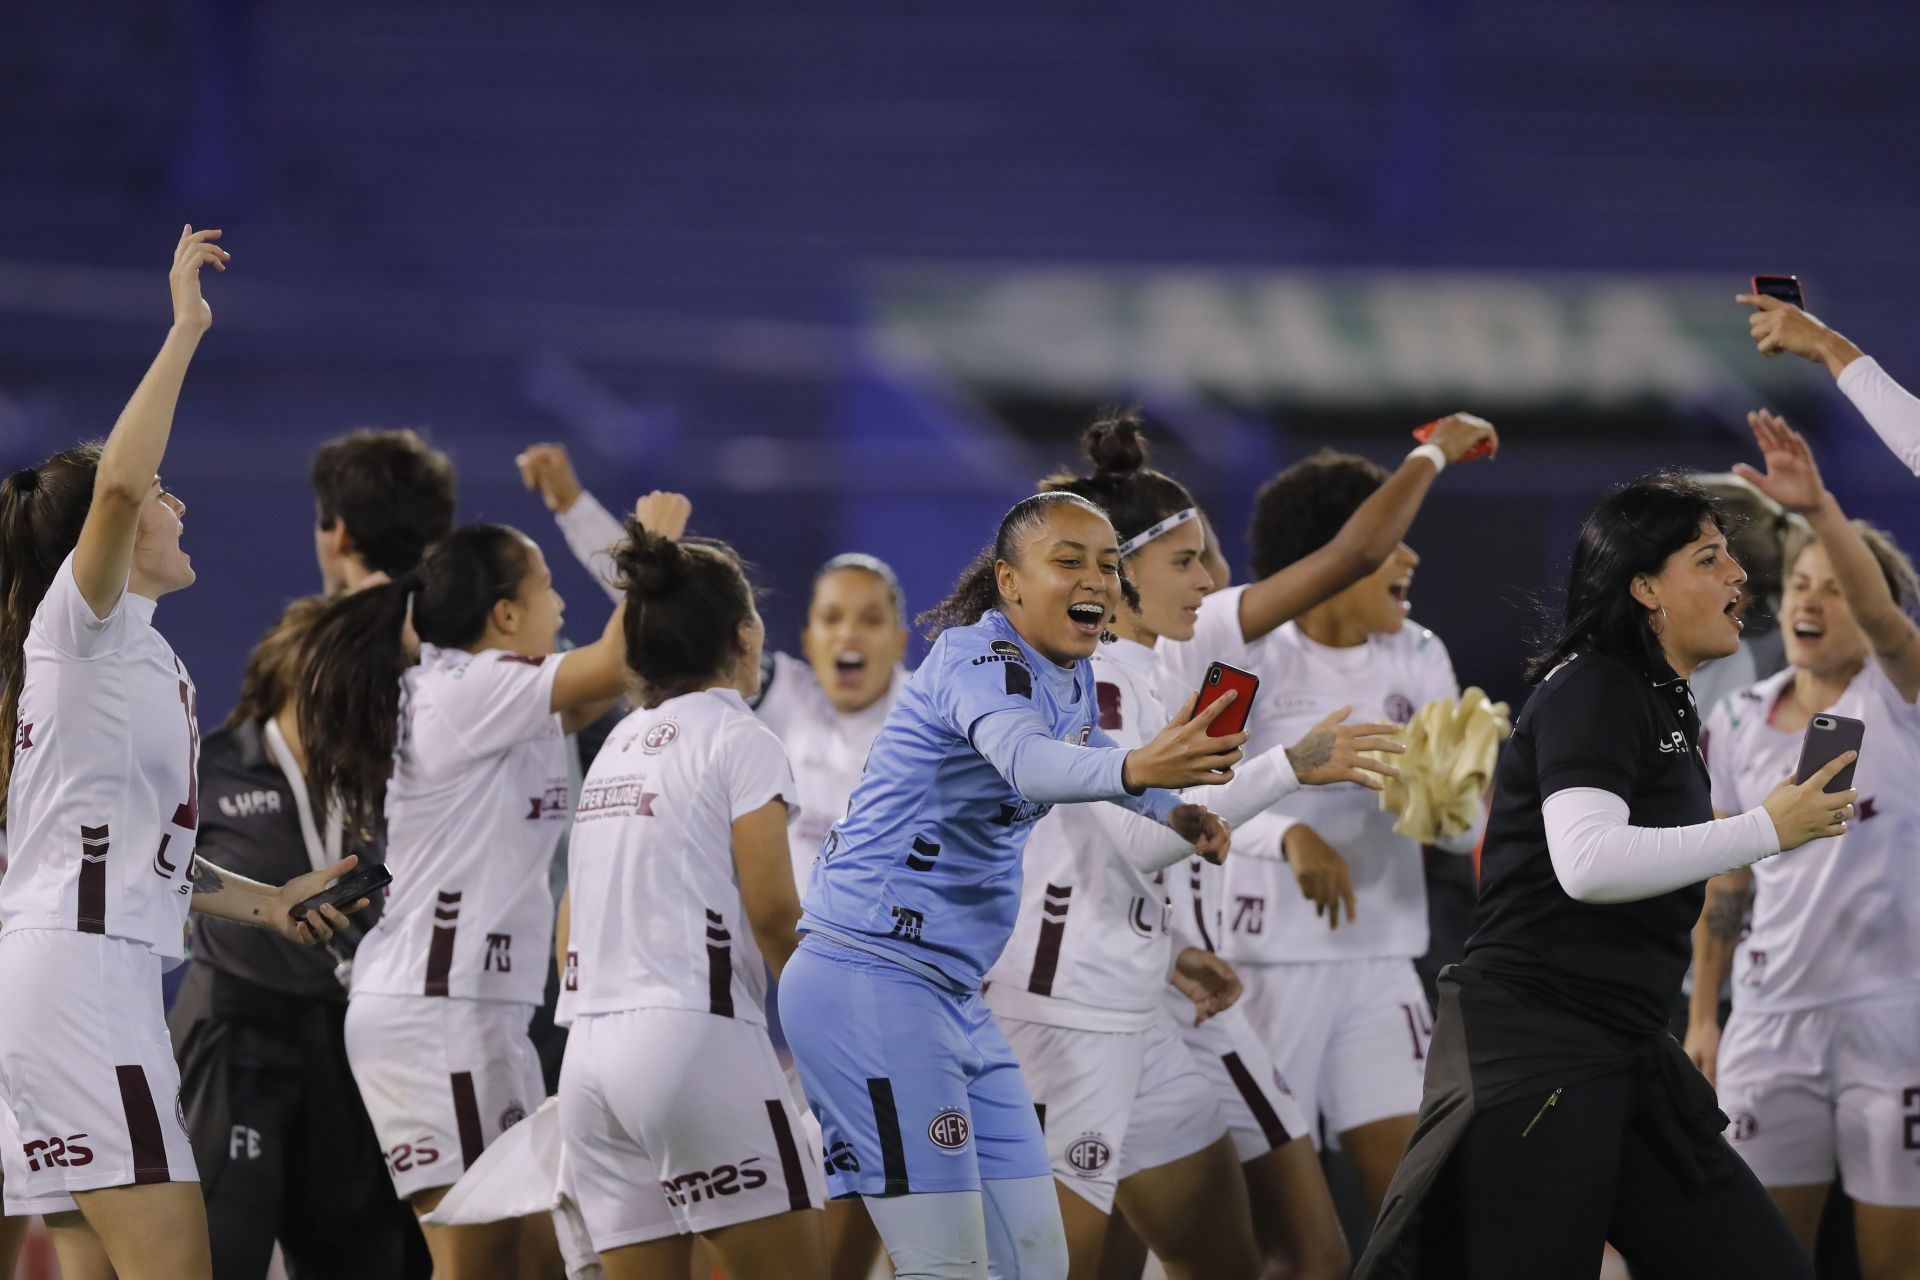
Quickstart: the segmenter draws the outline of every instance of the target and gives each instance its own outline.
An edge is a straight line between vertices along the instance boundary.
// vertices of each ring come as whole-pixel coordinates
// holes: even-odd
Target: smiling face
[[[564,618],[564,600],[554,587],[551,572],[539,547],[524,536],[521,540],[526,565],[514,600],[496,603],[494,607],[494,626],[501,632],[500,643],[492,646],[525,656],[542,657],[554,652]]]
[[[1026,642],[1048,659],[1064,667],[1094,654],[1108,614],[1121,605],[1118,539],[1105,517],[1078,504],[1059,503],[1048,510],[1045,523],[1018,548],[1016,562],[999,561],[994,568],[1003,610]]]
[[[1847,676],[1863,667],[1869,655],[1869,645],[1841,590],[1823,545],[1812,541],[1800,552],[1786,576],[1779,615],[1787,661],[1794,667],[1822,676]]]
[[[1729,551],[1725,537],[1711,519],[1702,519],[1697,538],[1668,557],[1657,575],[1636,577],[1631,588],[1635,598],[1650,614],[1650,622],[1676,672],[1687,676],[1699,662],[1730,655],[1738,649],[1741,627],[1737,614],[1746,574]]]
[[[875,573],[859,568],[843,568],[824,575],[816,583],[802,635],[802,650],[823,690],[837,711],[847,714],[868,708],[885,695],[909,639],[888,583]]]
[[[133,555],[132,576],[153,598],[191,586],[197,579],[190,558],[181,546],[186,506],[178,497],[164,489],[157,476],[140,511]]]
[[[1205,532],[1199,521],[1190,521],[1144,545],[1127,559],[1126,571],[1140,594],[1141,609],[1136,615],[1122,602],[1120,618],[1130,619],[1151,636],[1180,641],[1192,639],[1201,601],[1215,586],[1205,555]]]

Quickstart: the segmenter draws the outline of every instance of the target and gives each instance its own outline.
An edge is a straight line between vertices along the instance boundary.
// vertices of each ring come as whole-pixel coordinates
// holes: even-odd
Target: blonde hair
[[[278,715],[297,689],[301,648],[309,630],[330,603],[326,596],[311,596],[292,600],[250,653],[237,701],[225,724],[234,729],[249,721],[264,720]]]
[[[1897,606],[1911,618],[1920,607],[1920,577],[1910,559],[1887,532],[1862,520],[1856,519],[1849,522],[1873,556]],[[1790,575],[1801,554],[1820,541],[1810,528],[1796,521],[1787,537],[1782,576],[1783,580]]]

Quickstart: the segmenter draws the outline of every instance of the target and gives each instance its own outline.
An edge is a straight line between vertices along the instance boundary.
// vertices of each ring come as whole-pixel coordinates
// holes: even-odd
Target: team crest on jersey
[[[1387,720],[1396,724],[1405,724],[1411,722],[1416,710],[1410,698],[1403,694],[1395,692],[1388,695],[1383,704],[1383,711]]]
[[[654,725],[648,729],[642,739],[642,750],[648,754],[657,754],[678,739],[679,731],[676,721],[668,720]]]
[[[1730,1141],[1738,1142],[1750,1139],[1757,1133],[1758,1126],[1756,1117],[1744,1111],[1735,1111],[1729,1117],[1729,1126],[1727,1134]]]
[[[957,1152],[966,1147],[970,1137],[970,1126],[966,1116],[958,1110],[949,1109],[935,1116],[928,1126],[928,1137],[942,1151]]]
[[[1111,1146],[1100,1134],[1085,1133],[1069,1146],[1066,1153],[1067,1162],[1077,1175],[1088,1176],[1097,1175],[1109,1165],[1113,1155]]]
[[[504,1132],[526,1118],[527,1112],[518,1100],[510,1100],[507,1107],[503,1111],[499,1119],[500,1129]]]

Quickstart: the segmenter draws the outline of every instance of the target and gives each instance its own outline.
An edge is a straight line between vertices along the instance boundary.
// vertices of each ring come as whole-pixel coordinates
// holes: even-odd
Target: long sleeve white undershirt
[[[1869,356],[1862,356],[1848,364],[1837,377],[1837,385],[1856,407],[1882,441],[1909,470],[1920,477],[1920,400],[1902,387]]]
[[[1183,802],[1202,804],[1234,828],[1233,849],[1238,852],[1240,826],[1301,786],[1284,751],[1274,750],[1236,767],[1234,780],[1222,785],[1190,788],[1178,794]],[[1193,846],[1168,827],[1104,805],[1095,811],[1103,831],[1123,860],[1148,876],[1193,854]],[[1278,856],[1278,841],[1274,842],[1273,856]]]
[[[1566,893],[1579,901],[1600,904],[1626,903],[1651,898],[1751,864],[1780,852],[1777,830],[1764,807],[1734,816],[1683,827],[1666,828],[1630,826],[1628,801],[1601,788],[1567,788],[1547,797],[1542,807],[1547,843],[1555,874]]]
[[[624,597],[614,583],[617,574],[611,550],[625,540],[625,532],[621,521],[606,509],[590,492],[582,490],[571,508],[564,512],[555,512],[554,518],[575,557],[616,604]]]

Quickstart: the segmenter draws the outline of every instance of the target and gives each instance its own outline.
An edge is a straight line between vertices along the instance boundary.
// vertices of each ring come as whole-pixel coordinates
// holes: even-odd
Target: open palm
[[[1735,464],[1734,471],[1789,511],[1808,512],[1819,506],[1825,493],[1818,467],[1804,438],[1781,418],[1767,410],[1758,410],[1748,414],[1749,424],[1760,447],[1765,468],[1765,474],[1744,463]]]

